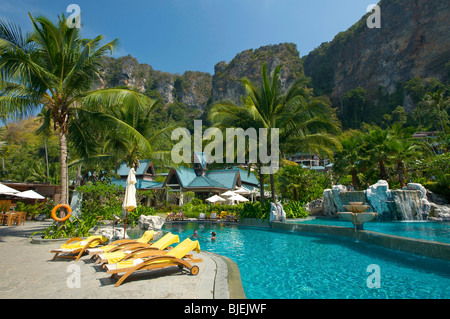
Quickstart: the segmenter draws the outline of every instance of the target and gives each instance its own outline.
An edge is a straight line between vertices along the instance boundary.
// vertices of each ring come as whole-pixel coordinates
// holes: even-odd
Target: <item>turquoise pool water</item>
[[[198,231],[201,250],[211,251],[229,257],[237,263],[240,269],[242,282],[247,298],[252,299],[296,299],[300,298],[321,299],[429,299],[450,298],[450,263],[393,252],[389,250],[340,238],[320,235],[315,236],[247,227],[216,224],[181,223],[164,226],[164,230],[178,234],[181,240],[192,236],[194,229]],[[368,277],[372,275],[372,271],[368,272],[368,266],[375,264],[380,268],[380,288],[369,288],[367,284]],[[217,241],[211,241],[211,231],[217,232]]]
[[[450,243],[450,222],[411,221],[380,222],[375,221],[364,223],[364,230],[373,231],[388,234],[406,237]],[[338,219],[311,219],[313,220],[297,221],[295,223],[326,225],[346,227],[353,227],[351,222]]]

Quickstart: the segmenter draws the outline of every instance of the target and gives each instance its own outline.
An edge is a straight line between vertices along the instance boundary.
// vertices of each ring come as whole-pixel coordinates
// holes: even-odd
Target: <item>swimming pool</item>
[[[450,263],[396,252],[390,250],[337,237],[317,235],[312,236],[293,232],[277,231],[250,227],[234,226],[223,224],[176,223],[165,225],[163,229],[179,235],[181,240],[192,236],[194,229],[198,231],[201,250],[211,251],[231,258],[239,266],[242,282],[247,298],[252,299],[298,299],[302,298],[319,299],[413,299],[417,298],[428,299],[450,298]],[[368,277],[373,275],[370,265],[378,265],[380,272],[380,288],[368,288]],[[211,231],[217,232],[217,241],[211,241]]]
[[[373,231],[393,235],[405,237],[450,243],[450,222],[413,221],[403,221],[383,222],[373,221],[364,224],[364,230]],[[347,227],[353,227],[352,223],[350,222],[339,219],[312,219],[308,220],[291,221],[293,223],[299,223],[321,225],[325,225]]]

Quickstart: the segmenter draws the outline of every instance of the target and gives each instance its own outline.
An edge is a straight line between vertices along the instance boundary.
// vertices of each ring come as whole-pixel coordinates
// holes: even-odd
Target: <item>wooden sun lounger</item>
[[[115,286],[117,287],[121,285],[130,275],[138,271],[144,270],[148,270],[164,268],[168,267],[177,266],[181,269],[186,268],[188,269],[190,274],[196,276],[199,271],[199,267],[195,265],[191,265],[190,263],[183,259],[177,258],[173,256],[160,255],[158,256],[154,256],[147,258],[144,262],[133,267],[127,268],[117,268],[117,264],[106,264],[107,272],[109,274],[111,274],[111,278],[117,278],[118,280]],[[202,262],[202,259],[193,259],[191,255],[185,255],[193,262]],[[120,273],[125,273],[121,276],[119,276]]]
[[[129,254],[136,253],[149,252],[149,254],[142,257],[146,257],[159,254],[158,252],[165,253],[165,249],[170,248],[169,246],[175,243],[179,243],[179,236],[169,233],[164,236],[154,243],[150,243],[144,244],[140,243],[132,244],[126,244],[122,246],[115,249],[109,251],[108,253],[121,252],[125,254],[119,259],[122,260],[129,257]],[[107,258],[106,254],[99,254],[98,257],[97,264],[108,263],[110,258]]]
[[[100,244],[104,244],[107,240],[104,241],[99,238],[94,238],[92,239],[87,241],[85,245],[83,247],[71,248],[58,248],[51,251],[51,253],[55,253],[55,254],[52,260],[53,261],[57,258],[73,259],[77,262],[90,246],[96,244],[96,245]],[[76,241],[82,241],[83,239],[76,237],[77,238],[72,238],[68,240],[65,244],[69,244]]]
[[[111,278],[119,278],[115,285],[116,287],[120,285],[132,274],[138,271],[164,268],[168,267],[177,266],[181,269],[186,268],[188,269],[191,275],[198,275],[199,267],[195,265],[192,265],[183,258],[189,258],[191,262],[202,262],[202,259],[195,259],[191,257],[193,256],[187,253],[194,249],[200,252],[200,248],[197,241],[193,242],[186,238],[185,240],[171,251],[166,252],[164,251],[156,251],[157,256],[151,255],[155,253],[155,252],[141,250],[142,251],[129,254],[123,261],[128,260],[139,260],[143,262],[133,266],[122,268],[118,267],[119,263],[111,264],[105,264],[104,266],[107,270],[107,274],[111,274]],[[188,247],[184,246],[181,250],[175,251],[185,243],[197,245],[197,249],[192,246]],[[123,276],[118,275],[123,273]],[[150,257],[145,258],[146,256]]]

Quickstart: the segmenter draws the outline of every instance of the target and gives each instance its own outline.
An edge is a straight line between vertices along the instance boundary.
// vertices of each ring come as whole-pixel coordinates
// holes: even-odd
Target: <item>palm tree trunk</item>
[[[48,184],[50,180],[49,175],[49,169],[48,152],[47,143],[47,139],[48,138],[44,137],[45,156],[46,160],[46,181]]]
[[[68,204],[68,174],[67,151],[67,134],[61,130],[59,132],[60,151],[61,173],[61,198],[60,202],[63,204]]]
[[[380,160],[379,163],[380,174],[380,178],[383,180],[387,180],[388,176],[387,177],[386,167],[384,161],[385,160]]]
[[[353,168],[351,171],[352,180],[352,184],[355,190],[358,190],[359,189],[357,175],[356,170]]]
[[[259,172],[260,190],[260,200],[261,204],[264,204],[265,200],[264,193],[264,175],[262,173],[261,169],[261,165],[258,166]]]
[[[276,196],[275,187],[274,178],[273,174],[270,174],[271,191],[272,202],[275,203],[276,203]]]
[[[402,188],[406,186],[405,179],[405,173],[404,166],[402,161],[399,161],[397,165],[397,167],[399,179],[400,184]]]

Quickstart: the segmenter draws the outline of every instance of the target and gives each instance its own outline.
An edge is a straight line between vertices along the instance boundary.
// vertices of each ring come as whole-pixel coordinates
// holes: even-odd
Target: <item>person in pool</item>
[[[211,240],[214,241],[216,240],[216,234],[217,233],[213,232],[211,234]]]
[[[192,237],[197,238],[202,236],[199,236],[197,230],[195,229],[193,234]]]

